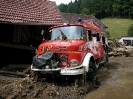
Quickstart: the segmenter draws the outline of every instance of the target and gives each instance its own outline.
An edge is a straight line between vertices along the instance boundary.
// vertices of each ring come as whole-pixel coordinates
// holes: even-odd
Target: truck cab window
[[[104,45],[105,43],[105,37],[102,36],[102,41]]]
[[[100,41],[99,33],[97,33],[97,41]]]
[[[92,33],[89,29],[88,31],[88,37],[89,41],[92,41]]]

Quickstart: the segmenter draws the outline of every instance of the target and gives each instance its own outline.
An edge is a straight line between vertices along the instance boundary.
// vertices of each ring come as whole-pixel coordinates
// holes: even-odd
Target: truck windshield
[[[76,39],[83,39],[83,35],[84,37],[85,35],[84,27],[80,26],[64,26],[66,27],[61,27],[53,28],[51,31],[51,40],[56,40],[60,39],[61,40]]]

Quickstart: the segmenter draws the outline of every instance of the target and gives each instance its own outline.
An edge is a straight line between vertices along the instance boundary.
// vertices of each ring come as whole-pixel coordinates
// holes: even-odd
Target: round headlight
[[[78,61],[74,59],[70,61],[70,66],[75,67],[73,66],[78,66]]]

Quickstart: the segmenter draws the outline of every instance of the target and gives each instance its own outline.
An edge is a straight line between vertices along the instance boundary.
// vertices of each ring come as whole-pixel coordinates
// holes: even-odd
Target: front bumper
[[[61,69],[61,70],[60,74],[63,75],[75,75],[84,74],[85,70],[83,67],[80,67],[76,68],[67,68]]]
[[[84,74],[85,73],[85,69],[84,66],[80,66],[67,68],[62,68],[48,69],[34,69],[32,65],[31,66],[31,70],[41,72],[47,73],[48,72],[52,72],[59,71],[60,73],[60,75],[75,75]]]

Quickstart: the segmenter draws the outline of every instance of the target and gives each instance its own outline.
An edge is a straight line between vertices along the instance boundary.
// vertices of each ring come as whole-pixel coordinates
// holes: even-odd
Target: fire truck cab
[[[78,75],[86,73],[88,76],[92,75],[96,75],[96,71],[100,64],[105,65],[107,65],[106,64],[108,60],[107,54],[108,50],[108,44],[106,32],[104,29],[97,24],[89,20],[83,20],[79,18],[78,22],[74,24],[68,24],[66,23],[61,25],[57,25],[49,28],[49,33],[47,33],[47,37],[43,43],[39,45],[38,49],[35,56],[33,58],[31,69],[32,70],[36,72],[43,73],[50,73],[48,72],[57,73],[58,71],[59,75]],[[43,31],[42,34],[44,34]]]

